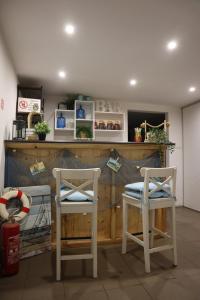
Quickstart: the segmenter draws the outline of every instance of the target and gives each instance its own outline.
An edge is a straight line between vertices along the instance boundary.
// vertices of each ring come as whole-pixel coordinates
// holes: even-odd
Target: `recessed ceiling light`
[[[168,42],[167,44],[167,48],[170,52],[171,51],[175,50],[178,46],[178,44],[176,40],[172,40]]]
[[[196,87],[192,86],[191,87],[190,86],[188,90],[190,91],[188,92],[195,92],[196,91]]]
[[[65,78],[66,76],[66,72],[64,71],[60,71],[59,70],[58,75],[60,78]]]
[[[75,29],[74,25],[70,24],[67,24],[65,27],[65,32],[69,35],[73,35],[75,33]]]
[[[138,83],[136,79],[131,79],[129,82],[130,85],[133,86],[134,86]]]

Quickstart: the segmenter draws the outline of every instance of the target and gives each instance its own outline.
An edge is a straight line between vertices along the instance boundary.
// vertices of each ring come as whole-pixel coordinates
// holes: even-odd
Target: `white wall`
[[[177,180],[177,205],[183,205],[183,166],[182,129],[182,114],[181,109],[173,106],[155,105],[149,104],[145,104],[129,102],[122,102],[121,105],[125,114],[125,118],[127,121],[127,114],[128,110],[139,111],[159,112],[163,112],[167,113],[170,124],[169,131],[169,140],[176,143],[176,149],[174,153],[168,155],[168,166],[177,166],[177,173],[178,171]],[[63,97],[54,97],[50,96],[46,97],[45,114],[45,120],[47,120],[52,130],[51,134],[46,138],[49,140],[64,140],[73,141],[73,135],[65,132],[61,134],[58,133],[54,134],[54,111],[57,107],[57,103],[63,100]],[[125,130],[124,134],[120,135],[115,135],[105,136],[104,138],[100,138],[100,136],[96,136],[96,140],[118,141],[122,141],[126,142],[128,139],[127,126],[127,122],[125,122]]]
[[[0,34],[0,102],[2,98],[4,101],[4,109],[0,108],[0,171],[0,188],[4,187],[4,165],[5,161],[4,148],[4,140],[10,138],[11,136],[12,122],[15,117],[16,106],[17,92],[17,78],[14,70],[8,55],[3,40]]]
[[[200,211],[200,168],[200,135],[199,136],[200,128],[200,104],[199,102],[195,104],[190,106],[183,109],[183,137],[184,159],[184,206]]]

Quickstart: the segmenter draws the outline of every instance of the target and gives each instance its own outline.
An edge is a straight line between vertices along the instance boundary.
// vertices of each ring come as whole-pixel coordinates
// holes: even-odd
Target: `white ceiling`
[[[0,16],[1,28],[19,78],[25,81],[29,80],[43,85],[47,94],[62,94],[70,92],[77,92],[96,97],[116,100],[164,104],[172,104],[181,106],[190,103],[199,99],[200,91],[200,0],[0,0]],[[174,38],[179,41],[179,48],[171,54],[165,50],[166,42]],[[75,24],[77,32],[72,38],[65,35],[63,28],[67,22]],[[68,74],[65,80],[58,79],[57,71],[64,68]],[[139,84],[135,87],[129,87],[130,78],[137,78]],[[194,85],[198,88],[196,92],[192,94],[187,90],[190,85]]]

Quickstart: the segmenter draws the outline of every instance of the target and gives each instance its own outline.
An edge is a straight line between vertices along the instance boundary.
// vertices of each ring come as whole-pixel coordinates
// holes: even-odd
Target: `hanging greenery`
[[[153,128],[148,131],[148,142],[152,143],[163,144],[167,145],[167,149],[172,153],[175,149],[175,144],[169,141],[168,133],[163,130],[164,129],[157,128]]]

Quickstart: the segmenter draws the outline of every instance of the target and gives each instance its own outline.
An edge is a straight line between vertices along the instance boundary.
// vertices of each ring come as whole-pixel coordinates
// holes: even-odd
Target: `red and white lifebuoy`
[[[29,213],[30,209],[30,204],[28,199],[26,195],[22,191],[18,190],[12,190],[7,192],[1,197],[0,198],[0,215],[3,219],[8,220],[9,216],[9,214],[6,208],[6,205],[10,199],[15,198],[17,198],[22,201],[23,206],[21,210],[18,214],[14,215],[15,221],[19,221],[21,220]]]

